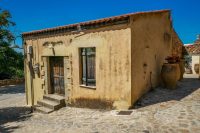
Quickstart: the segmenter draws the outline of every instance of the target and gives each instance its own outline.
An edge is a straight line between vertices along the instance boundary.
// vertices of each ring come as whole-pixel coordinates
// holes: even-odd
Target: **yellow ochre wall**
[[[54,56],[52,50],[47,47],[41,46],[47,41],[54,42],[59,41],[63,41],[63,45],[54,46],[55,56],[71,56],[72,64],[72,72],[73,86],[70,92],[70,99],[72,100],[78,98],[99,99],[103,99],[113,101],[125,101],[126,106],[131,106],[131,74],[130,70],[131,66],[131,30],[127,24],[122,25],[112,26],[95,30],[88,31],[84,33],[74,34],[57,35],[45,37],[38,37],[30,39],[25,39],[26,43],[26,47],[32,44],[34,50],[33,51],[33,64],[39,63],[43,64],[42,57]],[[79,47],[96,47],[96,89],[85,88],[80,86],[80,82],[79,53]],[[42,99],[45,89],[42,85],[42,79],[36,75],[33,79],[34,101],[34,105],[38,100]],[[31,95],[30,86],[30,81],[27,81],[28,99],[28,104],[31,105],[31,101],[30,99]],[[28,80],[30,76],[30,73],[27,68],[26,74]]]
[[[166,57],[167,56],[171,54],[172,41],[171,40],[171,31],[172,29],[170,19],[170,13],[168,12],[164,12],[162,13],[153,13],[134,16],[131,19],[131,46],[132,44],[131,53],[131,57],[132,85],[132,104],[136,101],[145,93],[151,88],[154,88],[158,86],[160,82],[161,76],[160,78],[161,69]]]
[[[160,76],[162,65],[164,63],[166,56],[171,55],[172,51],[172,29],[170,18],[170,11],[166,11],[162,12],[158,12],[139,14],[132,15],[128,24],[122,24],[89,30],[77,33],[53,34],[48,36],[46,35],[29,38],[25,38],[26,43],[25,48],[32,44],[33,50],[32,64],[40,63],[40,71],[45,69],[45,64],[48,64],[43,57],[56,56],[63,56],[71,59],[71,78],[74,84],[71,84],[69,97],[71,101],[78,98],[96,99],[100,99],[113,101],[115,106],[118,108],[128,108],[134,104],[141,96],[151,88],[155,88],[159,85],[161,77]],[[96,47],[96,88],[94,89],[87,88],[80,86],[79,49],[82,47]],[[44,94],[48,94],[48,90],[50,87],[47,82],[49,78],[47,74],[49,71],[45,71],[46,78],[41,79],[41,77],[36,75],[33,79],[34,101],[34,105],[41,99]],[[27,63],[26,64],[26,88],[28,103],[28,105],[31,105],[31,78]],[[63,45],[54,46],[55,54],[53,54],[52,49],[42,46],[46,41],[51,42],[63,41]]]

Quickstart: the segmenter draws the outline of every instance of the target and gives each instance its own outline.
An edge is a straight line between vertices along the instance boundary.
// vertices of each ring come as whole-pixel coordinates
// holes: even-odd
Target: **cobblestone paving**
[[[196,79],[193,75],[186,75],[186,78],[178,84],[178,88],[175,90],[170,90],[162,88],[157,88],[144,96],[137,104],[136,109],[132,109],[132,115],[117,115],[117,110],[108,111],[102,110],[98,110],[79,108],[66,107],[59,110],[50,114],[30,113],[30,108],[25,106],[25,96],[20,93],[16,92],[16,94],[10,94],[10,91],[1,95],[1,87],[0,90],[0,97],[7,97],[7,99],[1,100],[0,98],[0,132],[12,132],[27,133],[31,132],[36,133],[130,133],[190,133],[200,133],[200,80]]]

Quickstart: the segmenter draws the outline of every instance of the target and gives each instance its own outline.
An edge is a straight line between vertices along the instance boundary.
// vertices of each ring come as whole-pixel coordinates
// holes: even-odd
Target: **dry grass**
[[[73,106],[83,108],[98,109],[109,110],[113,109],[113,101],[98,99],[81,98],[80,98],[78,98],[76,99],[71,102],[71,106]]]

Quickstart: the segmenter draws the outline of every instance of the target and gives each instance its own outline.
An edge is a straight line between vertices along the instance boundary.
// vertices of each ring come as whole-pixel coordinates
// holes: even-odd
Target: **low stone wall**
[[[20,84],[24,83],[24,78],[20,78],[22,79],[10,79],[0,80],[0,86],[13,85]]]

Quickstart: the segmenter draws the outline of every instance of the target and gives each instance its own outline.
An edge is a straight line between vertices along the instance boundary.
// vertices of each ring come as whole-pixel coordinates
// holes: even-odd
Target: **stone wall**
[[[24,78],[20,78],[22,79],[10,79],[0,80],[0,86],[13,85],[19,84],[23,84],[24,82]]]
[[[198,55],[192,55],[192,72],[193,74],[197,74],[194,69],[195,64],[200,64],[200,56]]]

